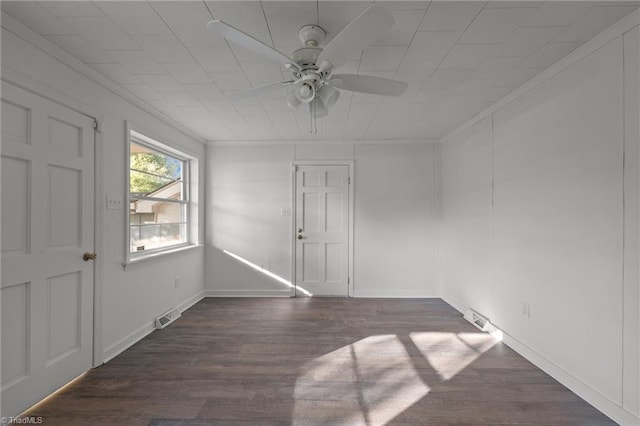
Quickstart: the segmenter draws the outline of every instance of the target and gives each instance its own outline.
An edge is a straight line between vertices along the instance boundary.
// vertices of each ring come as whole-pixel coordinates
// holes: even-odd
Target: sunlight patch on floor
[[[310,361],[303,366],[297,379],[294,393],[295,403],[293,415],[293,424],[322,423],[357,425],[384,425],[429,393],[429,388],[421,378],[403,344],[396,335],[377,335],[371,336]]]
[[[493,347],[500,340],[486,333],[457,333],[435,332],[417,332],[415,333],[410,333],[410,337],[414,344],[432,366],[438,373],[442,380],[449,380],[473,362],[481,355]]]

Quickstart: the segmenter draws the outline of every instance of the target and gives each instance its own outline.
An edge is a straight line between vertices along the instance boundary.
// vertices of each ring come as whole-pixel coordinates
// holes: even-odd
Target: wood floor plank
[[[371,425],[384,424],[417,425],[614,425],[611,420],[500,342],[479,331],[462,319],[460,314],[440,299],[335,299],[327,298],[291,299],[211,298],[199,302],[168,328],[153,333],[108,363],[91,371],[53,397],[27,412],[26,416],[42,416],[46,425],[138,425],[161,426],[254,425]]]

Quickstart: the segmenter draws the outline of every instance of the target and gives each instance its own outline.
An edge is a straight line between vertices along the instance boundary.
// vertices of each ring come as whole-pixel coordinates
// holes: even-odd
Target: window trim
[[[125,258],[123,265],[127,270],[127,266],[162,256],[178,254],[188,249],[198,247],[197,243],[194,239],[195,232],[192,228],[193,224],[192,211],[192,163],[198,159],[186,152],[168,145],[151,133],[144,130],[127,122],[126,127],[125,170],[125,206],[124,210],[125,222]],[[185,242],[164,247],[146,250],[139,252],[131,252],[130,248],[131,234],[130,207],[131,198],[130,189],[130,165],[131,143],[136,143],[177,159],[184,162],[183,179],[183,200],[176,200],[177,204],[185,205],[186,238]]]

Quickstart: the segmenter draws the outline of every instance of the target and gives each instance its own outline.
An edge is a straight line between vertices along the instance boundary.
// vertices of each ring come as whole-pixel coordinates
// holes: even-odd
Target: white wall
[[[492,161],[491,118],[484,120],[440,147],[442,162],[442,172],[441,254],[441,277],[443,294],[461,298],[468,306],[489,317],[493,318],[492,289],[493,270],[492,241],[493,230],[492,209]]]
[[[291,288],[248,267],[222,252],[226,250],[288,280],[290,276],[290,237],[291,229],[289,218],[281,216],[281,208],[290,206],[290,187],[292,146],[208,146],[207,151],[207,196],[206,281],[205,287],[210,295],[278,295],[289,296]]]
[[[44,41],[3,14],[2,47],[2,74],[3,78],[76,109],[98,118],[100,130],[97,136],[97,171],[99,215],[103,220],[98,230],[96,273],[100,303],[95,306],[101,335],[98,342],[99,352],[95,358],[98,362],[110,358],[152,330],[153,321],[156,316],[178,305],[184,307],[201,297],[204,283],[204,250],[200,248],[184,254],[163,258],[161,262],[149,262],[127,271],[122,266],[125,256],[125,210],[106,210],[102,194],[109,194],[125,199],[126,136],[125,125],[126,120],[161,137],[163,141],[186,151],[200,160],[199,182],[204,182],[204,147],[202,143],[189,137],[130,103],[25,40],[30,40],[37,44]],[[181,288],[175,288],[174,277],[181,277]],[[201,184],[197,195],[201,201],[205,195]],[[204,205],[198,205],[199,217],[203,217]],[[200,241],[204,241],[204,229],[201,225]]]
[[[623,35],[624,55],[624,66],[623,71],[624,83],[624,156],[624,256],[623,319],[623,407],[640,418],[640,356],[640,242],[640,176],[639,172],[640,158],[640,90],[640,28],[636,27]]]
[[[277,281],[251,269],[221,251],[228,250],[289,281],[291,272],[291,218],[281,216],[281,209],[291,207],[291,161],[296,160],[353,160],[355,172],[354,183],[354,297],[434,297],[438,295],[434,282],[434,210],[435,203],[434,164],[434,145],[426,143],[406,144],[398,143],[374,144],[345,142],[338,144],[249,145],[210,145],[207,149],[208,171],[207,175],[208,201],[207,207],[206,288],[209,295],[290,295],[290,289]]]
[[[638,78],[638,27],[596,48],[584,47],[586,55],[572,64],[527,89],[478,122],[447,137],[442,147],[442,214],[443,220],[442,285],[444,298],[458,308],[472,307],[487,316],[508,335],[506,341],[582,396],[623,424],[637,424],[639,411],[638,296]],[[529,314],[523,313],[523,304],[529,304]]]
[[[435,286],[434,271],[435,218],[434,145],[407,145],[400,147],[389,145],[355,145],[355,224],[354,295],[377,297],[436,297],[438,292]]]

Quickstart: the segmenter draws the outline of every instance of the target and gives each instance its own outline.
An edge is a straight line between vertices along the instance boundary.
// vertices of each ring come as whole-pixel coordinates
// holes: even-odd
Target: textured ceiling
[[[251,87],[290,78],[289,72],[250,53],[207,31],[205,25],[211,18],[221,19],[287,54],[300,47],[297,30],[305,24],[320,24],[328,33],[323,45],[373,2],[365,1],[264,1],[59,1],[2,1],[2,10],[145,102],[208,140],[395,139],[439,138],[511,91],[638,7],[638,2],[612,1],[587,2],[577,1],[379,1],[375,3],[391,10],[396,22],[392,29],[337,71],[370,75],[407,81],[410,89],[398,99],[342,91],[340,101],[330,109],[328,117],[318,120],[318,134],[309,134],[309,115],[287,108],[284,89],[259,97],[230,102],[228,95]]]

